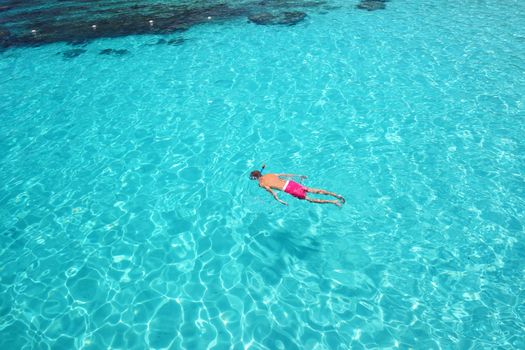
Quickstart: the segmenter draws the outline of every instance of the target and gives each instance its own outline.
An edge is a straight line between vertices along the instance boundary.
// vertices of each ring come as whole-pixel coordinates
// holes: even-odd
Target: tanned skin
[[[307,177],[303,175],[287,174],[267,174],[263,175],[258,171],[252,171],[250,178],[253,180],[258,180],[259,186],[263,188],[271,194],[279,202],[285,205],[289,205],[279,198],[275,190],[282,192],[287,179],[297,177],[301,179],[306,179]],[[339,195],[325,190],[306,187],[305,186],[306,192],[316,194],[329,195],[339,199],[337,200],[327,200],[312,198],[306,195],[305,201],[306,200],[313,203],[328,204],[333,204],[341,208],[341,203],[345,203],[345,199]]]

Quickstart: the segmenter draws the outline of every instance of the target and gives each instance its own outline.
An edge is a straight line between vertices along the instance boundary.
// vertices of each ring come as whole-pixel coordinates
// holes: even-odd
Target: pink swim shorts
[[[283,191],[297,198],[301,199],[305,199],[307,191],[306,187],[298,183],[291,180],[288,180],[283,188]]]

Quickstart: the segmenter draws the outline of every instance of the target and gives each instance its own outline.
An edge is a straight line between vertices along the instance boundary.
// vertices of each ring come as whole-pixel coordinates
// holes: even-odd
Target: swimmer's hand
[[[307,179],[308,177],[304,175],[299,176],[300,179]]]
[[[276,193],[271,188],[267,186],[263,187],[274,197],[274,199],[281,203],[285,205],[289,205],[287,203],[283,201],[279,198],[278,197]]]

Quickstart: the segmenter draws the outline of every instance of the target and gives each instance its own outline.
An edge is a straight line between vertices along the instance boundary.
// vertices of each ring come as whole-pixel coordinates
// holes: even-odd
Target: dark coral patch
[[[267,12],[250,15],[248,18],[250,22],[260,25],[294,25],[300,22],[306,18],[306,13],[299,11],[293,11],[289,12],[284,12],[276,14],[271,13]]]
[[[125,49],[104,49],[99,52],[100,55],[105,55],[118,56],[122,56],[130,53],[129,52],[129,51]]]
[[[275,16],[270,13],[257,13],[259,14],[250,15],[248,18],[250,22],[260,25],[266,25],[271,23]]]
[[[183,38],[175,38],[167,41],[167,44],[170,45],[174,46],[178,46],[182,45],[185,41],[185,39]]]
[[[355,6],[359,9],[370,11],[373,11],[381,9],[385,9],[385,1],[375,0],[363,0],[357,5]]]
[[[72,50],[68,50],[61,52],[61,53],[64,59],[71,59],[77,57],[82,54],[86,52],[86,50],[84,49],[70,49]]]
[[[177,46],[182,45],[185,41],[185,39],[183,38],[175,38],[167,40],[168,39],[160,38],[162,39],[158,39],[156,42],[147,44],[148,45],[168,45]]]

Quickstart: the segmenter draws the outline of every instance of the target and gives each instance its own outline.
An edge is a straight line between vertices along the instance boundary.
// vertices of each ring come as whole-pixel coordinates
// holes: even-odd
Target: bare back
[[[276,174],[268,174],[261,176],[259,179],[259,186],[264,188],[268,187],[274,189],[282,191],[286,182],[286,181],[282,179]]]

